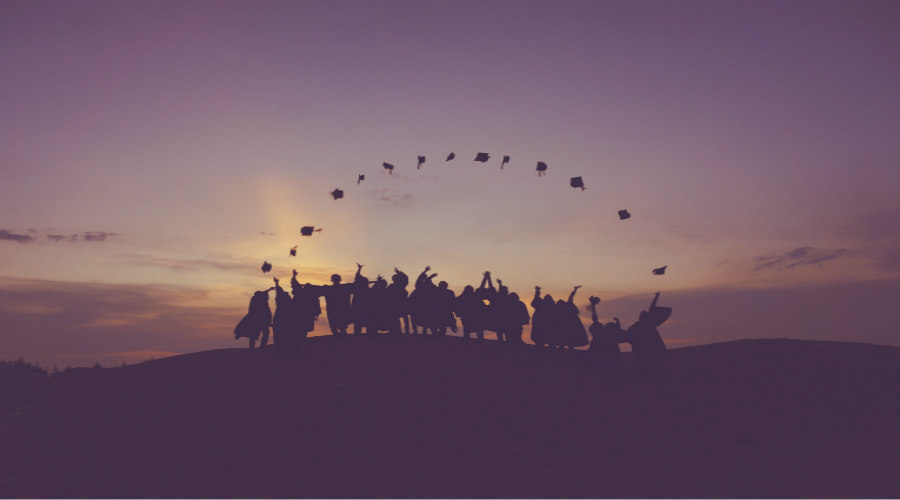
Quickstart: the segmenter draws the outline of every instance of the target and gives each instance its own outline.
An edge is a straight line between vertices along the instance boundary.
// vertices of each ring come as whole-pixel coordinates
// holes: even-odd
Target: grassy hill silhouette
[[[456,337],[352,338],[318,337],[296,351],[225,349],[194,353],[115,368],[70,370],[51,379],[0,365],[0,421],[0,491],[4,497],[216,497],[220,498],[345,497],[504,497],[527,498],[582,497],[790,497],[843,498],[898,497],[900,489],[900,348],[864,344],[779,339],[738,341],[670,350],[663,372],[653,377],[636,377],[629,353],[622,354],[627,369],[622,375],[602,375],[585,366],[582,352],[547,352],[531,347],[512,352],[492,342],[468,342]]]

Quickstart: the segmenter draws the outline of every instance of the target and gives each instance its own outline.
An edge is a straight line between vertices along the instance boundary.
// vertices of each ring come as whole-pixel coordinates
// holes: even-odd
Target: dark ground
[[[618,376],[599,375],[582,364],[584,353],[505,350],[492,341],[468,342],[458,338],[319,338],[310,339],[301,351],[224,349],[173,357],[120,368],[75,369],[53,379],[4,366],[0,376],[0,497],[214,497],[218,498],[373,497],[530,497],[853,498],[900,497],[900,349],[866,344],[785,340],[749,340],[670,350],[664,371],[651,379],[635,376],[630,354],[622,353],[627,372]]]

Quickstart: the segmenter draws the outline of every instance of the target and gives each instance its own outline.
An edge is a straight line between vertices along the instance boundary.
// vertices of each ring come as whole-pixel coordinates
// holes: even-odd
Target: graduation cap
[[[383,168],[389,171],[389,175],[390,173],[391,175],[394,168],[394,165],[390,164],[386,162],[383,162]]]
[[[335,188],[331,193],[330,193],[336,201],[337,200],[343,198],[344,194],[344,192],[340,189]]]
[[[630,218],[631,214],[627,210],[620,210],[617,212],[620,219],[621,220],[625,220]]]
[[[290,250],[290,256],[296,256],[298,246],[293,246]]]
[[[508,155],[504,155],[502,161],[501,165],[501,169],[503,169],[503,166],[508,163],[509,163],[510,159],[510,156]]]
[[[538,160],[536,169],[539,177],[546,174],[547,168],[548,168],[546,163],[539,161]]]
[[[265,273],[269,272],[272,268],[272,265],[266,261],[265,260],[261,268],[262,272]]]
[[[358,177],[357,183],[358,185],[361,181],[365,180],[365,175],[363,174],[359,174]]]
[[[655,275],[661,275],[665,274],[665,273],[667,266],[664,266],[660,268],[653,269],[652,272]]]
[[[454,159],[455,158],[455,154],[454,152],[450,152],[445,161],[449,161]]]
[[[475,161],[484,162],[482,163],[487,162],[490,156],[488,153],[486,153],[478,152],[474,160]]]
[[[581,177],[574,177],[570,179],[570,186],[574,188],[580,188],[581,190],[585,190],[586,188]]]
[[[419,157],[418,155],[418,160],[417,169],[420,169],[421,165],[426,162],[426,157],[421,155]]]
[[[322,228],[315,229],[313,226],[303,226],[300,231],[302,236],[311,236],[313,232],[321,232]]]

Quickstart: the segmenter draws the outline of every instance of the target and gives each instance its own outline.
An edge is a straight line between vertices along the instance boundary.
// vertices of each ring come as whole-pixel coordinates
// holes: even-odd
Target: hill
[[[900,349],[864,344],[779,339],[738,341],[670,350],[664,371],[653,377],[636,377],[629,354],[623,353],[626,373],[602,376],[584,364],[583,353],[504,349],[492,342],[468,342],[458,338],[348,338],[314,337],[298,351],[226,349],[194,353],[117,368],[72,370],[49,380],[40,402],[0,401],[4,408],[17,403],[25,410],[0,416],[0,491],[4,497],[217,497],[221,498],[342,497],[513,497],[518,498],[597,497],[803,497],[830,498],[898,497],[900,488]]]

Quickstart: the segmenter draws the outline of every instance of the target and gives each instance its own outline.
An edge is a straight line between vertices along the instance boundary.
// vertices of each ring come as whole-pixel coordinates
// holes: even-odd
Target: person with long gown
[[[483,324],[482,326],[484,304],[477,296],[475,289],[472,285],[466,285],[461,293],[456,299],[454,305],[455,313],[459,317],[464,339],[471,339],[471,334],[475,334],[476,339],[483,339],[484,335]]]
[[[272,321],[273,329],[273,342],[276,348],[292,344],[292,336],[295,332],[294,317],[294,308],[291,295],[282,288],[277,277],[273,277],[275,284],[274,288],[276,293],[275,299],[276,309]]]
[[[338,274],[331,274],[331,280],[332,284],[318,287],[320,295],[325,298],[326,312],[330,329],[333,335],[342,336],[347,334],[347,330],[351,320],[351,297],[354,286],[354,283],[342,284],[342,277]]]
[[[244,337],[248,338],[249,344],[249,349],[254,349],[256,343],[262,334],[262,340],[260,343],[260,347],[267,345],[269,334],[269,328],[272,323],[272,314],[268,302],[268,294],[274,287],[265,290],[254,292],[249,304],[248,312],[235,327],[234,332],[235,340]]]
[[[301,285],[297,279],[298,272],[294,269],[291,283],[292,287],[295,319],[295,327],[296,341],[300,342],[308,337],[309,333],[313,331],[317,320],[321,312],[321,308],[319,298],[319,292],[315,286],[309,283]]]
[[[621,370],[619,343],[623,341],[621,337],[621,328],[617,328],[616,323],[611,323],[606,327],[599,321],[596,308],[601,299],[591,296],[589,308],[592,314],[592,323],[589,328],[591,340],[588,352],[591,367],[602,372],[613,372]]]
[[[671,315],[672,309],[668,307],[661,307],[656,305],[661,292],[656,292],[648,310],[640,312],[638,321],[629,327],[626,333],[626,339],[631,345],[635,362],[641,372],[647,374],[654,373],[666,358],[666,347],[657,329]]]
[[[534,296],[531,305],[534,311],[532,317],[531,341],[537,346],[549,347],[553,345],[554,329],[557,327],[554,320],[557,315],[555,313],[556,304],[551,294],[547,294],[541,299],[541,286],[535,286]]]
[[[559,346],[572,349],[589,344],[587,334],[579,316],[579,310],[574,301],[574,297],[576,293],[581,286],[575,286],[573,290],[570,294],[567,301],[558,301],[557,305],[557,309],[559,325]]]

